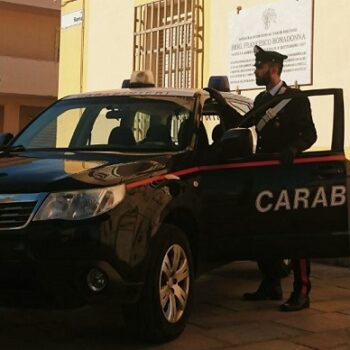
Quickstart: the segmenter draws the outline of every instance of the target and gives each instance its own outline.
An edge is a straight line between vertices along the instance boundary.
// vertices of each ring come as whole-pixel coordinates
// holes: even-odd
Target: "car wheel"
[[[124,305],[123,310],[126,322],[131,329],[137,333],[139,337],[158,343],[171,340],[175,338],[182,333],[188,320],[193,291],[193,261],[190,247],[186,236],[178,227],[171,225],[162,225],[155,238],[152,247],[149,266],[146,280],[141,298],[136,304]]]

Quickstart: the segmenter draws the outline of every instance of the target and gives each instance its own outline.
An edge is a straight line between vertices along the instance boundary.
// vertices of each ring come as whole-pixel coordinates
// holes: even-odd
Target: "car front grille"
[[[20,202],[4,203],[0,203],[0,229],[18,228],[24,226],[28,221],[34,209],[37,202],[36,201],[32,202]]]
[[[42,202],[42,201],[46,194],[42,193],[37,194],[0,194],[0,230],[4,230],[19,229],[27,225]]]

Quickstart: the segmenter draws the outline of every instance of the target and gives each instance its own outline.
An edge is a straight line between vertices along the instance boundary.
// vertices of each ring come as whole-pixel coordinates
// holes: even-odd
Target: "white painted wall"
[[[83,80],[83,91],[101,90],[119,88],[123,80],[129,77],[132,69],[133,53],[133,27],[134,5],[146,2],[148,0],[85,0],[86,15],[84,37]],[[350,113],[350,67],[349,62],[350,53],[349,26],[350,0],[314,0],[314,32],[313,55],[313,85],[301,88],[306,89],[335,87],[344,89],[344,93],[346,117],[346,145],[350,148]],[[241,6],[243,11],[249,7],[272,3],[281,0],[205,0],[205,31],[204,84],[206,84],[210,75],[228,75],[229,59],[229,14]],[[254,98],[261,90],[243,91],[244,95]],[[75,42],[76,46],[80,48],[80,42]],[[67,48],[67,58],[70,55]],[[252,75],[255,70],[252,66]]]

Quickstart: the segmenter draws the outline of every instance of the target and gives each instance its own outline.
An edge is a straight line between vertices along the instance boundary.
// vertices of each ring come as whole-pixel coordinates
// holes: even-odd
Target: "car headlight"
[[[72,220],[78,220],[90,218],[104,213],[114,208],[122,201],[125,196],[126,189],[124,184],[117,186],[87,190],[72,191],[66,192],[52,193],[47,197],[34,217],[34,221],[55,219]]]

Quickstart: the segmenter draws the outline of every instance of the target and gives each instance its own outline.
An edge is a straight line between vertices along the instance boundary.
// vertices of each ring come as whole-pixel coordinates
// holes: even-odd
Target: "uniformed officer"
[[[246,127],[255,125],[257,136],[257,153],[278,153],[282,164],[291,164],[297,154],[309,148],[316,140],[317,136],[314,124],[312,120],[310,104],[308,99],[303,97],[295,97],[283,106],[279,107],[280,111],[275,115],[267,113],[259,116]],[[266,86],[266,91],[261,92],[254,101],[254,110],[266,103],[276,95],[298,91],[290,88],[280,78],[283,67],[283,61],[288,57],[275,51],[266,51],[256,45],[254,49],[255,57],[255,74],[257,86]],[[243,297],[247,300],[282,300],[281,277],[281,259],[265,259],[258,262],[263,279],[257,291],[252,293],[245,293]],[[310,279],[310,261],[306,258],[301,259],[293,259],[292,264],[294,275],[293,291],[289,299],[279,308],[283,311],[295,311],[309,307],[309,293],[311,288]]]

